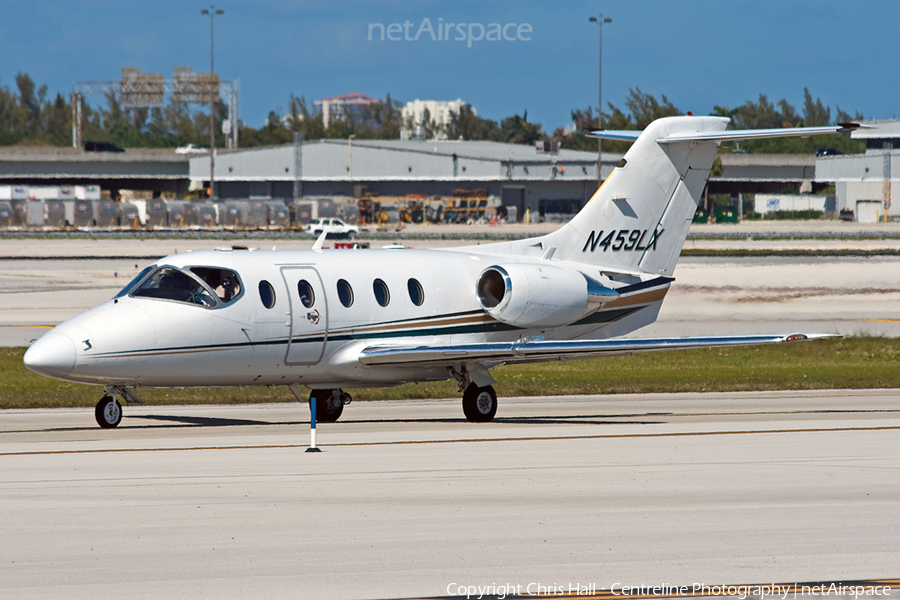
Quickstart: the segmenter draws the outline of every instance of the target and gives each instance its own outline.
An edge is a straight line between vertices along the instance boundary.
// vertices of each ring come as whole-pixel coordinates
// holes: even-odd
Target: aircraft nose
[[[45,376],[61,378],[69,374],[74,368],[76,361],[76,346],[72,339],[65,334],[53,332],[49,332],[33,343],[24,355],[24,365],[34,372]]]

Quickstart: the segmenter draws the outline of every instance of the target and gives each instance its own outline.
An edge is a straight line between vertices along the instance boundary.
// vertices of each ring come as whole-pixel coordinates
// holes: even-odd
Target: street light
[[[201,9],[201,15],[209,15],[210,19],[210,71],[209,88],[210,104],[209,108],[210,114],[210,191],[209,196],[211,200],[215,199],[214,167],[215,161],[215,140],[214,117],[214,100],[213,87],[214,61],[214,16],[224,14],[223,10],[214,8],[212,4],[209,9]]]
[[[356,137],[355,133],[348,136],[348,180],[352,182],[352,139]]]
[[[598,91],[598,129],[602,129],[602,37],[602,27],[604,23],[610,23],[613,21],[609,18],[604,18],[601,12],[597,17],[590,17],[589,21],[598,23],[599,29],[599,62]],[[598,137],[598,159],[597,163],[598,175],[598,186],[603,183],[601,171],[602,167],[602,140]]]

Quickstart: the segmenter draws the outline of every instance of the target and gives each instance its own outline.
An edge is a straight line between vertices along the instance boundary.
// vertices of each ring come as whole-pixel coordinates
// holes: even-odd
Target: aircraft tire
[[[105,429],[117,427],[121,421],[122,417],[122,408],[120,403],[112,396],[108,395],[104,395],[95,407],[95,418],[100,427]]]
[[[318,390],[313,390],[310,396],[310,402],[316,401],[316,416],[317,422],[335,422],[340,418],[343,408],[343,402],[340,397],[336,400],[332,399],[332,391],[320,389]]]
[[[492,386],[479,387],[472,382],[465,390],[462,401],[463,411],[468,421],[473,422],[488,422],[492,420],[496,414],[498,402],[495,391]]]

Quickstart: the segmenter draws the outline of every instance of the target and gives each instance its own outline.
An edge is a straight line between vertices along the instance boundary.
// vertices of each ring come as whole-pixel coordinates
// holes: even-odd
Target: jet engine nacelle
[[[524,328],[552,328],[571,324],[599,308],[599,304],[589,302],[588,278],[579,271],[551,265],[533,264],[510,264],[502,266],[496,265],[486,268],[479,277],[476,288],[478,300],[486,312],[499,321]]]

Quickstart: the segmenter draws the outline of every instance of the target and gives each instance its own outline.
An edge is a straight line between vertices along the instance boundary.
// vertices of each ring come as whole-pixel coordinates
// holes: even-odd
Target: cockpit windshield
[[[218,301],[205,286],[185,273],[171,267],[162,267],[148,277],[131,296],[155,298],[182,302],[209,307],[214,307],[218,306]]]
[[[157,267],[154,264],[145,268],[126,285],[114,298],[119,298],[124,296],[131,292],[134,287],[151,271]]]

